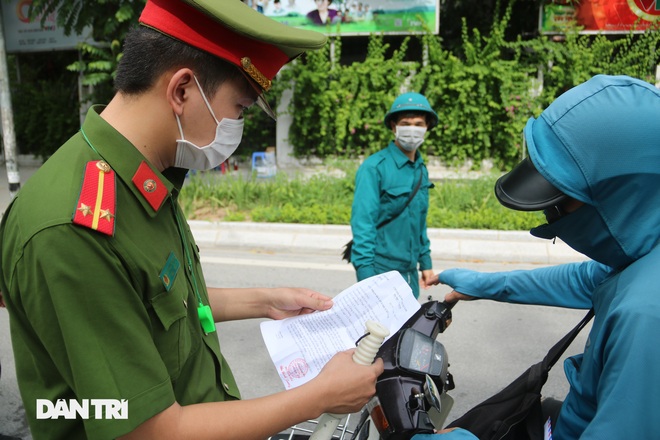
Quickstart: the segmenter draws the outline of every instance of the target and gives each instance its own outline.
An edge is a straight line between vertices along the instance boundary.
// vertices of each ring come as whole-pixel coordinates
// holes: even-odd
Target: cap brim
[[[523,211],[536,211],[543,210],[556,205],[567,199],[567,196],[551,184],[537,171],[529,157],[522,161],[511,171],[498,179],[495,185],[495,193],[497,198],[502,205],[511,209]]]
[[[277,116],[269,104],[265,96],[266,92],[251,78],[241,69],[238,69],[243,75],[245,79],[250,86],[255,92],[257,96],[255,103],[272,119],[277,122]]]

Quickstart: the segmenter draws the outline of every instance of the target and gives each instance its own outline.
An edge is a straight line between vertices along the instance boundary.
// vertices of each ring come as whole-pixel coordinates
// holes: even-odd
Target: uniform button
[[[96,164],[97,168],[102,171],[102,172],[107,173],[111,171],[111,167],[104,161],[98,161]]]
[[[187,308],[187,303],[185,299],[184,298],[183,303],[184,307]]]
[[[224,388],[228,391],[229,391],[229,385],[227,383],[223,383]]]

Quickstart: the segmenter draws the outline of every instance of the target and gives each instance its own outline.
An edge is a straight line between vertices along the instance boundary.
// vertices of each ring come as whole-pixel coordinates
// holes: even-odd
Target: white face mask
[[[395,138],[398,144],[406,151],[411,152],[415,150],[423,143],[425,134],[427,130],[427,127],[409,126],[400,126],[396,125],[396,134]]]
[[[224,118],[220,121],[218,121],[196,77],[194,78],[206,105],[217,124],[215,136],[214,140],[208,145],[203,147],[199,147],[189,141],[185,140],[179,116],[175,114],[181,137],[177,142],[177,147],[174,167],[198,170],[206,170],[214,168],[218,166],[231,156],[240,143],[242,136],[244,123],[244,119],[230,119]]]

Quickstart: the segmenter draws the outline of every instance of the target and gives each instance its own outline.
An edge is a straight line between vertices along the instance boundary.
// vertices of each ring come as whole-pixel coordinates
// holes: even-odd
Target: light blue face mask
[[[592,205],[584,205],[575,211],[558,219],[552,223],[539,226],[530,230],[531,235],[545,239],[559,238],[572,248],[594,260],[619,270],[633,262],[633,258],[627,255],[620,245],[614,238],[599,212]]]

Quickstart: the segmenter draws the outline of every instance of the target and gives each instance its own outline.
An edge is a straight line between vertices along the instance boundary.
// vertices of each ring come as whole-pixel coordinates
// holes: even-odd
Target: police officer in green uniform
[[[148,0],[137,27],[127,37],[115,84],[117,93],[108,105],[92,107],[80,131],[61,147],[23,187],[3,217],[0,232],[2,278],[0,284],[9,313],[19,386],[34,439],[142,439],[220,438],[261,439],[324,412],[345,413],[358,410],[373,395],[383,362],[364,367],[354,364],[348,351],[334,356],[318,377],[297,389],[242,402],[234,378],[220,350],[214,322],[261,317],[277,319],[332,307],[331,298],[306,289],[206,289],[197,248],[177,201],[187,169],[211,169],[225,160],[239,144],[243,128],[242,111],[257,101],[267,108],[262,95],[281,66],[307,49],[319,49],[325,42],[324,35],[283,26],[250,9],[239,0]],[[88,406],[88,413],[66,414],[76,406]],[[114,405],[95,411],[105,401]]]
[[[429,288],[428,281],[434,278],[426,222],[429,199],[428,190],[434,186],[429,180],[426,167],[418,149],[424,139],[426,131],[438,125],[438,117],[426,98],[419,93],[409,92],[397,97],[383,120],[385,124],[393,133],[395,137],[386,148],[368,157],[359,168],[356,176],[351,218],[353,241],[351,260],[355,268],[358,281],[379,274],[394,270],[399,271],[411,287],[415,296],[419,297],[420,283],[417,270],[421,271],[421,283],[423,288]]]

